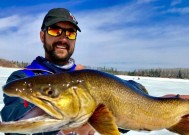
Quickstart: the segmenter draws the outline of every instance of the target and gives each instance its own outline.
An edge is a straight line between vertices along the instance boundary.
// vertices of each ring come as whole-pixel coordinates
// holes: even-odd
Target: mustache
[[[58,42],[55,42],[52,44],[53,48],[59,45],[59,46],[63,46],[67,49],[71,48],[70,47],[69,44],[66,43],[61,41],[56,41]]]

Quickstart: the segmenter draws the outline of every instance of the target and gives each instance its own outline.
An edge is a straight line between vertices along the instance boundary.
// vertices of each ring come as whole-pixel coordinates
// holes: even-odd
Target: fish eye
[[[58,96],[59,95],[58,90],[54,89],[51,87],[46,87],[48,88],[44,88],[41,90],[41,94],[47,96],[52,97],[50,98],[54,98]]]

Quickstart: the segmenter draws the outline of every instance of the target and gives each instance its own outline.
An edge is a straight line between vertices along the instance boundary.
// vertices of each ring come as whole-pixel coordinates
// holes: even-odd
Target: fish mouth
[[[35,105],[35,106],[37,109],[38,107],[37,112],[41,112],[38,115],[42,113],[42,114],[46,114],[45,113],[52,117],[51,119],[64,120],[65,117],[61,111],[58,107],[59,106],[57,106],[47,98],[44,97],[40,95],[36,94],[28,96],[28,94],[23,94],[25,95],[20,95],[20,99],[21,98],[26,101]],[[9,94],[7,95],[12,96],[16,96],[12,94],[13,95]],[[18,97],[17,94],[16,97]],[[31,110],[32,112],[32,109]]]
[[[44,112],[52,117],[53,119],[62,120],[64,119],[64,115],[58,107],[50,101],[42,97],[36,97],[34,96],[28,101],[34,104],[35,105]]]
[[[47,105],[45,106],[38,105],[40,106],[37,106],[51,116],[57,119],[63,119],[64,118],[64,114],[62,113],[58,107],[56,107],[56,105],[51,102],[50,101],[40,97],[37,98],[40,100],[45,104]],[[54,112],[51,111],[52,109],[53,111]],[[51,109],[48,109],[49,108]],[[57,113],[54,113],[55,112]]]
[[[32,118],[44,115],[47,115],[47,113],[43,110],[36,106],[34,107],[26,113],[25,112],[24,116],[23,116],[18,120],[23,120]],[[50,115],[49,114],[49,116],[50,116]]]

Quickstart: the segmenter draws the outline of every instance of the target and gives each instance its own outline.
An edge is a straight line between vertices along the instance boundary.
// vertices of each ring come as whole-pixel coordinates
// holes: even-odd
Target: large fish
[[[11,82],[4,86],[3,89],[4,93],[10,96],[19,97],[32,103],[47,113],[44,115],[14,122],[2,122],[0,125],[0,132],[15,133],[32,133],[53,131],[61,129],[70,130],[79,127],[88,122],[98,133],[105,135],[119,135],[118,127],[123,129],[138,130],[148,130],[148,131],[164,129],[165,128],[173,132],[179,133],[183,135],[189,135],[189,122],[188,118],[189,112],[189,101],[178,98],[163,98],[153,97],[149,95],[116,76],[95,70],[83,70],[71,72],[49,75],[44,75],[27,78]]]

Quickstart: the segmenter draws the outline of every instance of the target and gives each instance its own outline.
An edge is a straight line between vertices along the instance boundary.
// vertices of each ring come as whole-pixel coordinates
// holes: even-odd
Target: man
[[[78,23],[75,18],[67,9],[61,8],[54,8],[47,13],[44,19],[41,27],[40,36],[41,41],[42,41],[45,52],[45,58],[39,56],[28,66],[24,70],[20,70],[12,73],[9,77],[7,81],[8,82],[25,77],[29,77],[31,76],[43,74],[58,73],[62,72],[69,71],[79,70],[85,68],[81,65],[76,65],[74,60],[71,57],[74,51],[76,40],[77,35],[77,31],[81,32],[80,28],[78,27]],[[2,120],[5,121],[15,121],[38,115],[41,113],[39,109],[37,109],[34,105],[23,100],[19,98],[11,97],[4,95],[4,102],[5,106],[3,108],[1,112]],[[94,130],[87,124],[77,130],[78,133],[84,135],[94,134]],[[58,132],[40,133],[36,135],[48,135],[63,134],[64,131],[58,133]],[[14,134],[6,134],[9,135],[16,135]],[[73,135],[75,133],[69,133]]]

